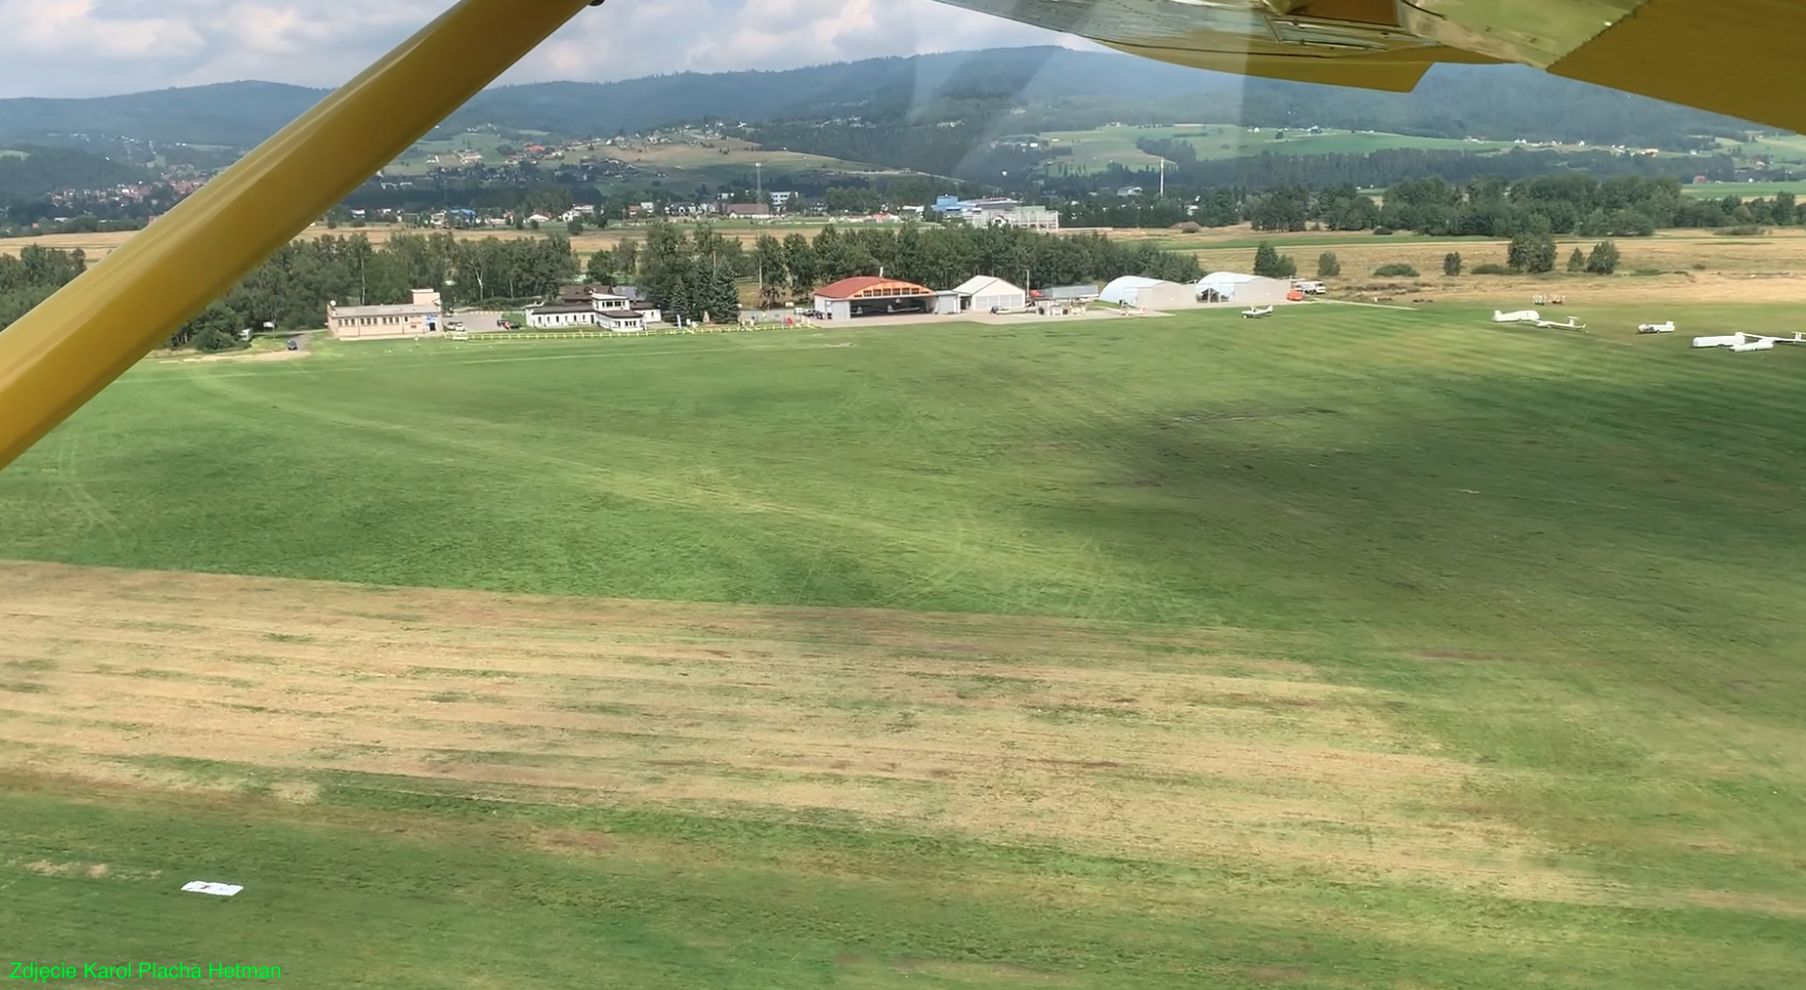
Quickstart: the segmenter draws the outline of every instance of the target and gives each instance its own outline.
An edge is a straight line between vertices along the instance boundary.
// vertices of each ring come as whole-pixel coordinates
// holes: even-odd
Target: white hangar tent
[[[969,300],[964,308],[975,312],[1008,311],[1019,311],[1027,308],[1027,292],[1002,279],[980,275],[967,281],[953,290],[964,300]]]
[[[1196,294],[1193,286],[1136,276],[1124,276],[1113,281],[1107,285],[1099,296],[1100,301],[1141,308],[1158,310],[1178,308],[1196,304]]]
[[[1204,277],[1195,285],[1195,297],[1206,303],[1236,303],[1257,306],[1285,302],[1293,286],[1286,281],[1232,272],[1214,272]]]

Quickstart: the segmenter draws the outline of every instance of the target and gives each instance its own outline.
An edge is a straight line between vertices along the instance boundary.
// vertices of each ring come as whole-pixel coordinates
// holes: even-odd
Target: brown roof
[[[934,295],[933,290],[916,284],[873,276],[856,276],[816,289],[814,296],[831,299],[853,299],[871,296],[924,295]]]

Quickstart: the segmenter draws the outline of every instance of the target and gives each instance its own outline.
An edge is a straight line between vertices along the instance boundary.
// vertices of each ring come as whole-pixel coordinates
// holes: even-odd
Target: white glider
[[[1570,317],[1569,321],[1564,323],[1542,320],[1536,321],[1535,325],[1540,329],[1586,330],[1586,325],[1578,323],[1578,317]]]
[[[1255,319],[1264,318],[1273,314],[1275,308],[1271,305],[1263,309],[1259,308],[1250,308],[1242,312],[1243,317],[1249,319]]]
[[[1533,310],[1508,313],[1496,311],[1492,322],[1500,324],[1527,323],[1539,323],[1542,319],[1540,314]]]
[[[1676,327],[1672,320],[1661,324],[1642,324],[1638,326],[1637,331],[1640,334],[1663,334],[1676,332]]]
[[[1764,336],[1740,332],[1730,335],[1704,336],[1693,338],[1692,346],[1697,349],[1703,349],[1723,347],[1735,353],[1743,353],[1773,350],[1777,344],[1806,344],[1806,334],[1797,333],[1792,337],[1782,337]]]

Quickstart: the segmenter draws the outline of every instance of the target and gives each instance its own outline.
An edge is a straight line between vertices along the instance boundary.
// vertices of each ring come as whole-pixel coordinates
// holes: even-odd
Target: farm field
[[[1099,171],[1116,162],[1133,169],[1155,166],[1159,159],[1137,147],[1137,141],[1172,139],[1191,142],[1200,159],[1228,159],[1269,153],[1287,155],[1333,154],[1362,154],[1391,149],[1421,149],[1493,151],[1511,148],[1511,142],[1432,138],[1383,133],[1328,130],[1313,135],[1302,129],[1285,130],[1266,128],[1256,131],[1236,125],[1203,125],[1183,127],[1116,126],[1082,131],[1045,132],[1040,137],[1073,150],[1073,155],[1055,160],[1053,166],[1068,165],[1078,171]]]
[[[74,234],[53,234],[30,238],[0,239],[0,255],[18,256],[25,246],[34,245],[65,250],[82,249],[91,261],[103,258],[127,242],[136,232],[105,232]],[[794,231],[812,236],[829,223],[824,219],[811,218],[794,222],[756,223],[749,221],[725,221],[709,224],[716,232],[752,244],[763,232],[782,237]],[[570,241],[581,258],[598,250],[613,247],[626,239],[646,240],[646,224],[612,226],[603,230],[590,229]],[[398,234],[419,235],[446,231],[378,224],[360,228],[344,226],[332,231],[322,224],[315,224],[302,233],[299,239],[314,239],[325,235],[350,236],[361,233],[374,244],[382,244]],[[450,231],[460,239],[498,238],[504,240],[544,237],[551,233],[565,233],[563,224],[555,224],[539,232],[506,228]],[[687,227],[688,221],[677,221]]]
[[[1806,525],[1797,514],[1806,450],[1794,417],[1805,352],[1736,356],[1687,348],[1691,328],[1783,329],[1806,317],[1806,305],[1670,306],[1681,336],[1635,337],[1639,308],[1571,305],[1589,335],[1494,327],[1481,301],[1426,310],[1327,304],[1290,308],[1255,328],[1229,313],[1036,325],[952,325],[494,345],[322,343],[301,360],[142,364],[0,477],[0,727],[0,928],[19,959],[273,964],[310,985],[393,987],[608,983],[626,987],[1172,987],[1757,988],[1806,978],[1806,740],[1798,583]],[[177,893],[192,878],[246,884],[229,903]]]
[[[1713,182],[1683,185],[1682,190],[1683,195],[1702,198],[1721,199],[1728,195],[1737,195],[1747,200],[1759,198],[1771,199],[1780,192],[1791,192],[1797,195],[1806,194],[1806,181],[1776,182]]]
[[[694,137],[659,143],[644,142],[621,147],[598,141],[570,154],[572,163],[582,157],[619,160],[638,167],[642,172],[598,183],[598,188],[613,192],[666,186],[690,195],[696,184],[718,185],[736,181],[754,182],[756,164],[763,165],[764,178],[782,189],[782,183],[798,176],[825,172],[853,176],[884,176],[904,173],[871,165],[794,152],[763,150],[748,142],[729,138],[703,139]],[[532,139],[510,140],[490,132],[466,132],[420,143],[384,171],[391,176],[425,175],[437,167],[456,168],[460,151],[483,155],[483,164],[493,167],[504,164],[503,147],[519,148]],[[554,158],[541,168],[553,168],[560,162]],[[442,160],[436,165],[431,160],[434,156]]]

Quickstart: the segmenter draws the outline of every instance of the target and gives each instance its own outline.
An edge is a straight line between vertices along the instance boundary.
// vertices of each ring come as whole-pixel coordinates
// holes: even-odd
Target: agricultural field
[[[639,140],[622,147],[597,141],[565,153],[565,159],[549,159],[541,164],[541,169],[552,169],[565,160],[575,164],[579,158],[611,159],[634,166],[640,171],[614,177],[597,184],[605,193],[665,187],[689,195],[697,185],[719,186],[735,182],[754,183],[757,164],[762,166],[767,188],[782,189],[784,181],[806,174],[831,173],[850,176],[890,176],[905,174],[895,170],[797,152],[762,150],[748,142],[730,138],[706,138],[693,133],[677,132],[658,142]],[[423,175],[438,167],[457,168],[459,152],[481,153],[485,166],[498,167],[504,164],[503,147],[521,148],[535,138],[507,139],[489,131],[473,131],[419,143],[384,172],[392,176]],[[439,157],[437,166],[429,159]]]
[[[1429,138],[1371,132],[1328,130],[1313,135],[1302,129],[1281,130],[1266,128],[1256,131],[1235,125],[1196,125],[1173,127],[1114,126],[1082,131],[1048,132],[1039,136],[1059,147],[1070,147],[1074,154],[1054,160],[1054,167],[1065,165],[1077,171],[1102,171],[1117,162],[1132,170],[1158,165],[1158,158],[1139,149],[1136,141],[1172,139],[1192,142],[1200,159],[1227,159],[1269,153],[1287,155],[1333,154],[1364,154],[1382,150],[1406,148],[1481,151],[1510,149],[1511,142]]]
[[[1804,354],[1690,351],[1689,331],[1798,328],[1806,305],[1666,306],[1678,337],[1636,337],[1642,309],[1572,305],[1592,334],[1491,326],[1481,302],[1424,309],[1332,303],[1290,308],[1253,329],[1233,314],[490,344],[326,343],[286,360],[147,360],[0,477],[0,753],[0,943],[38,963],[138,961],[274,966],[308,986],[928,987],[1769,988],[1806,980],[1806,740],[1801,642],[1806,442],[1794,424]],[[230,902],[177,892],[195,878],[245,885]]]
[[[1746,200],[1759,198],[1770,199],[1782,192],[1792,192],[1797,196],[1806,195],[1806,181],[1785,182],[1713,182],[1683,185],[1682,190],[1683,195],[1700,198],[1721,199],[1728,195],[1738,195]]]
[[[1411,286],[1437,298],[1476,301],[1505,297],[1524,302],[1538,293],[1561,292],[1608,304],[1786,303],[1800,299],[1799,275],[1806,274],[1806,230],[1780,227],[1752,237],[1728,236],[1708,230],[1665,230],[1652,237],[1614,239],[1622,254],[1618,277],[1602,278],[1557,274],[1529,277],[1461,276],[1453,279],[1442,276],[1443,257],[1450,252],[1461,253],[1465,267],[1506,263],[1509,242],[1482,238],[1445,238],[1402,234],[1380,237],[1367,232],[1320,231],[1257,233],[1241,226],[1185,234],[1162,230],[1112,232],[1117,239],[1148,239],[1165,249],[1195,252],[1204,270],[1249,271],[1258,245],[1264,242],[1293,257],[1303,278],[1314,277],[1319,254],[1333,251],[1342,265],[1342,277],[1329,280],[1332,288],[1347,289],[1375,281],[1372,271],[1387,264],[1410,264],[1424,277]],[[1589,251],[1598,238],[1558,237],[1558,261],[1563,264],[1574,249]]]
[[[18,256],[26,246],[35,245],[63,250],[82,249],[91,262],[104,258],[124,244],[137,233],[130,231],[44,235],[35,237],[0,239],[0,255]],[[718,221],[708,224],[713,231],[751,245],[763,233],[781,237],[797,231],[812,237],[829,222],[818,217],[773,222]],[[589,228],[581,235],[569,239],[581,259],[601,249],[611,249],[626,239],[644,241],[648,235],[646,223],[614,224],[604,229]],[[313,239],[327,235],[340,236],[364,235],[374,244],[381,245],[398,235],[417,235],[446,232],[427,228],[415,228],[392,224],[371,224],[362,228],[343,226],[333,230],[317,222],[301,234],[298,239]],[[542,231],[495,228],[450,231],[460,239],[496,238],[504,240],[544,237],[552,233],[565,233],[564,224],[554,224]],[[675,220],[680,225],[691,224],[689,220]]]

